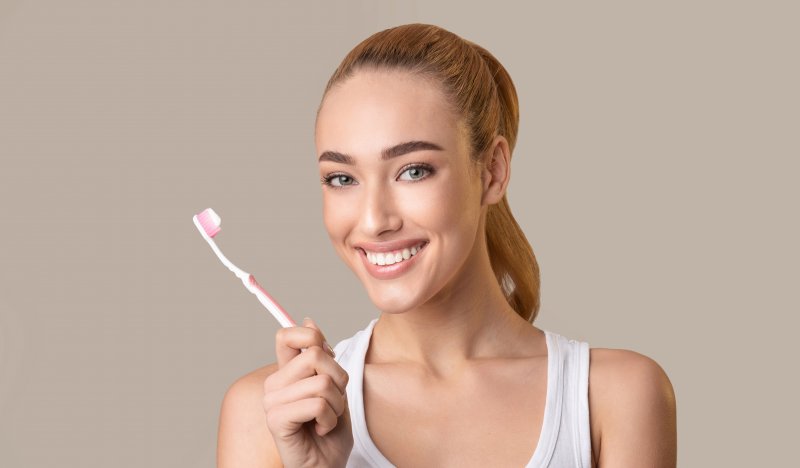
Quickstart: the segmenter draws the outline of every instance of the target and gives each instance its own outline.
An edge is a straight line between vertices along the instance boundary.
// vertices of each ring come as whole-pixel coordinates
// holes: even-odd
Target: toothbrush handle
[[[258,298],[261,303],[265,306],[284,328],[296,326],[295,322],[291,317],[257,282],[252,274],[250,274],[245,283],[245,287]]]

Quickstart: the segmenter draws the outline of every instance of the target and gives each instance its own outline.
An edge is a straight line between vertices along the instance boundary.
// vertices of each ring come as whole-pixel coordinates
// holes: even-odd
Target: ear
[[[487,160],[482,170],[482,174],[481,178],[483,185],[483,192],[481,204],[491,205],[500,202],[505,194],[510,178],[510,166],[511,152],[507,141],[505,137],[501,135],[497,135],[494,139],[488,152]]]

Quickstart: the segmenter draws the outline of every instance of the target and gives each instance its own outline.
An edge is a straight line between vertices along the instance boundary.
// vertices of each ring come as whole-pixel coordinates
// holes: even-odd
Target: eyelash
[[[415,183],[427,179],[436,172],[433,167],[427,164],[416,163],[404,167],[400,172],[401,175],[411,169],[423,169],[428,173],[419,179],[405,181],[408,182]],[[353,178],[343,173],[332,173],[321,178],[321,183],[334,189],[342,189],[348,186],[334,186],[331,181],[338,177],[345,176],[351,179]]]

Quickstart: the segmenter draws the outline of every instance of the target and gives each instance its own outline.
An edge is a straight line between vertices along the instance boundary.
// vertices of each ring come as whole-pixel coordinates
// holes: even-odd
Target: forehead
[[[450,108],[443,93],[434,82],[402,71],[365,71],[361,70],[339,86],[331,89],[326,95],[318,116],[315,139],[319,152],[327,150],[343,151],[357,155],[378,154],[380,150],[397,143],[412,140],[422,140],[433,141],[455,150],[462,135],[462,126],[457,115]]]

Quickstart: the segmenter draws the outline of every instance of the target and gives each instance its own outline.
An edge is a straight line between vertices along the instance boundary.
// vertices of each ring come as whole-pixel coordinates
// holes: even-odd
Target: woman
[[[364,329],[330,349],[323,334],[309,318],[300,326],[278,330],[276,337],[277,362],[242,377],[226,393],[221,412],[218,453],[219,467],[295,466],[407,466],[664,467],[676,465],[676,413],[672,384],[656,362],[633,351],[596,348],[532,326],[539,307],[539,274],[533,251],[511,214],[505,197],[519,121],[516,91],[507,71],[487,50],[433,25],[410,24],[378,32],[351,51],[330,79],[318,110],[315,135],[322,184],[324,223],[337,253],[359,278],[381,314]]]

